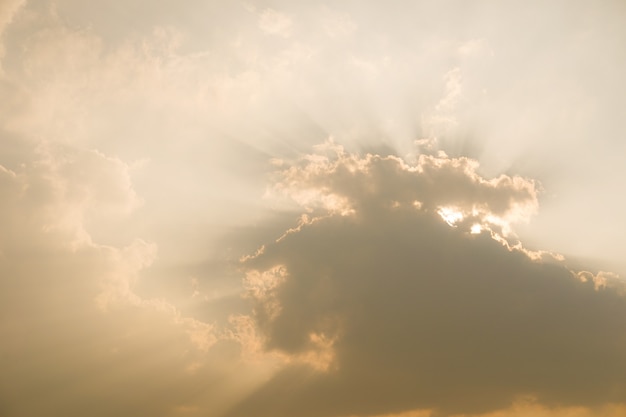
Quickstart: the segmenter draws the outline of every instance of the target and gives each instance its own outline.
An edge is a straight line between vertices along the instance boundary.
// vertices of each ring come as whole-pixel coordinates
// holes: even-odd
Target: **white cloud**
[[[446,73],[444,77],[445,81],[445,93],[435,107],[435,111],[446,112],[453,112],[462,94],[462,82],[461,73],[459,68],[454,68]]]
[[[63,415],[108,415],[124,410],[133,410],[134,415],[154,415],[188,402],[195,404],[212,401],[218,409],[227,403],[209,392],[203,399],[191,398],[186,394],[192,386],[201,387],[214,375],[226,374],[218,356],[206,356],[221,336],[215,325],[186,316],[167,300],[143,297],[135,291],[137,282],[156,257],[156,245],[137,239],[123,247],[101,244],[90,236],[89,217],[114,228],[130,215],[137,199],[128,176],[128,167],[120,161],[97,152],[50,145],[20,155],[21,165],[15,172],[0,165],[0,223],[3,233],[0,237],[0,331],[7,342],[0,347],[4,370],[0,382],[3,415],[25,416],[49,413]]]
[[[266,9],[260,14],[258,24],[260,29],[268,34],[277,35],[286,38],[290,37],[292,31],[293,21],[289,15],[272,9]]]

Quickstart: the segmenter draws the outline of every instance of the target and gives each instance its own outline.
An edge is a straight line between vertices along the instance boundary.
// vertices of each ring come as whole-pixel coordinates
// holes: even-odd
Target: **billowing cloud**
[[[136,284],[157,256],[157,245],[136,238],[120,246],[96,242],[90,233],[95,222],[101,227],[118,227],[119,222],[137,208],[139,200],[129,179],[129,167],[119,160],[95,151],[87,151],[65,146],[42,146],[19,155],[20,165],[14,170],[0,165],[0,301],[0,332],[4,336],[0,351],[4,368],[0,380],[0,414],[15,417],[47,414],[68,416],[126,414],[141,416],[168,415],[198,415],[210,402],[216,413],[230,401],[227,396],[251,384],[244,379],[233,387],[232,374],[239,366],[234,358],[238,350],[236,344],[231,347],[234,353],[226,356],[213,350],[220,340],[228,345],[231,337],[220,332],[214,324],[187,316],[166,299],[142,297],[136,290]]]
[[[225,413],[250,415],[432,417],[433,413],[484,411],[483,417],[616,417],[624,415],[620,322],[624,306],[613,274],[584,269],[545,249],[611,260],[624,271],[624,193],[620,193],[623,150],[624,5],[618,0],[596,5],[533,2],[487,5],[454,0],[450,2],[263,2],[112,0],[103,3],[72,0],[0,0],[0,401],[1,417],[112,415],[223,417]],[[336,138],[296,162],[291,161],[328,137]],[[268,178],[273,185],[263,198]]]
[[[546,406],[592,406],[623,401],[626,395],[626,301],[623,284],[606,273],[574,272],[555,257],[539,256],[511,243],[491,221],[507,226],[532,211],[536,203],[536,184],[526,179],[504,175],[488,180],[477,174],[473,160],[423,155],[414,166],[390,156],[348,154],[339,147],[326,145],[323,151],[282,167],[277,186],[311,208],[297,226],[244,260],[250,297],[256,300],[255,320],[266,348],[293,357],[295,361],[231,412],[231,416],[332,416],[385,414],[426,408],[447,416],[456,413],[484,413],[509,407],[521,398],[531,398]],[[459,221],[449,220],[441,207],[453,207]]]
[[[340,145],[335,145],[332,140],[317,147],[328,154],[307,155],[298,165],[286,169],[277,187],[287,192],[302,204],[322,202],[325,208],[347,212],[352,210],[362,214],[374,210],[411,206],[417,206],[427,211],[458,213],[459,219],[468,218],[478,221],[499,223],[508,229],[510,223],[526,219],[537,207],[537,185],[531,180],[503,175],[490,180],[483,179],[476,171],[477,162],[468,158],[448,158],[443,152],[437,156],[421,154],[414,166],[407,165],[401,158],[393,156],[368,155],[360,157],[346,153]]]

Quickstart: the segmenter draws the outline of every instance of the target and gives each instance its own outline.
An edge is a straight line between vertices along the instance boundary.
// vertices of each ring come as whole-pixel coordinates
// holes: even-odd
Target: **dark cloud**
[[[308,203],[318,202],[333,209],[318,217],[304,218],[301,224],[244,261],[250,294],[256,301],[255,320],[266,347],[297,360],[231,411],[230,416],[311,416],[369,415],[415,409],[435,409],[443,415],[486,412],[509,407],[519,396],[532,396],[545,405],[590,406],[623,401],[626,395],[626,299],[619,284],[590,273],[575,273],[554,258],[548,262],[518,246],[514,248],[489,225],[490,216],[509,218],[518,208],[536,205],[536,189],[531,181],[504,176],[489,181],[477,175],[471,160],[424,156],[416,166],[408,166],[398,159],[348,155],[339,149],[336,157],[310,156],[283,170],[279,187],[305,196]],[[450,227],[438,213],[439,207],[453,205],[473,218]],[[471,222],[481,222],[483,233],[469,233]],[[407,204],[418,199],[423,205]],[[330,195],[335,203],[326,204]]]

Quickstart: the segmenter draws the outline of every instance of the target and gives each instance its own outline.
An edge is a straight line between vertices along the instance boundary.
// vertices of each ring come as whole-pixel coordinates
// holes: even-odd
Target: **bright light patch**
[[[504,237],[508,236],[511,232],[511,226],[509,221],[500,217],[490,214],[485,216],[484,220],[490,224],[500,227],[500,232]]]
[[[463,214],[459,211],[455,209],[447,207],[443,207],[438,210],[438,213],[447,224],[451,226],[455,227],[457,222],[461,221],[463,218]]]
[[[474,224],[471,228],[470,232],[473,234],[480,234],[482,231],[482,226],[479,224]]]

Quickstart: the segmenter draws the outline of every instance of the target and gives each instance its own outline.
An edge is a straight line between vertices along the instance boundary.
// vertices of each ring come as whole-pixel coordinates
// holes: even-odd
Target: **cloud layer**
[[[112,415],[185,417],[264,416],[431,417],[436,414],[487,412],[480,417],[620,417],[624,416],[624,300],[614,274],[580,269],[585,261],[527,248],[567,251],[624,265],[624,140],[624,3],[618,0],[597,4],[574,2],[390,2],[214,1],[156,2],[149,0],[0,0],[0,403],[1,417]]]
[[[239,351],[235,344],[227,356],[212,349],[219,339],[225,339],[214,325],[185,315],[166,299],[141,297],[136,290],[142,271],[151,265],[157,256],[156,244],[136,239],[125,245],[115,246],[94,242],[87,228],[92,221],[113,229],[138,206],[139,201],[129,180],[129,167],[119,160],[94,151],[85,151],[66,146],[42,146],[19,153],[20,166],[15,171],[0,165],[0,309],[2,374],[0,378],[0,414],[13,417],[40,415],[62,415],[66,416],[128,414],[139,416],[172,415],[194,415],[211,404],[217,414],[229,401],[228,396],[250,384],[244,380],[233,386],[230,372],[238,372],[238,361],[228,362]]]
[[[576,273],[554,258],[534,256],[520,246],[514,247],[491,228],[488,219],[516,218],[536,201],[534,183],[518,177],[480,178],[469,159],[423,156],[414,167],[392,157],[350,155],[335,147],[335,156],[310,155],[282,171],[282,187],[308,197],[307,204],[318,203],[327,207],[304,218],[299,225],[246,260],[251,296],[257,300],[255,318],[268,349],[303,359],[282,371],[233,412],[232,416],[330,416],[379,414],[418,409],[433,409],[444,415],[459,413],[482,413],[508,407],[520,398],[530,397],[547,406],[589,406],[622,401],[626,394],[626,301],[621,284],[584,272]],[[451,205],[465,215],[475,214],[471,220],[448,225],[439,210]],[[481,233],[470,233],[475,221],[485,226]],[[339,203],[328,206],[329,196]]]

